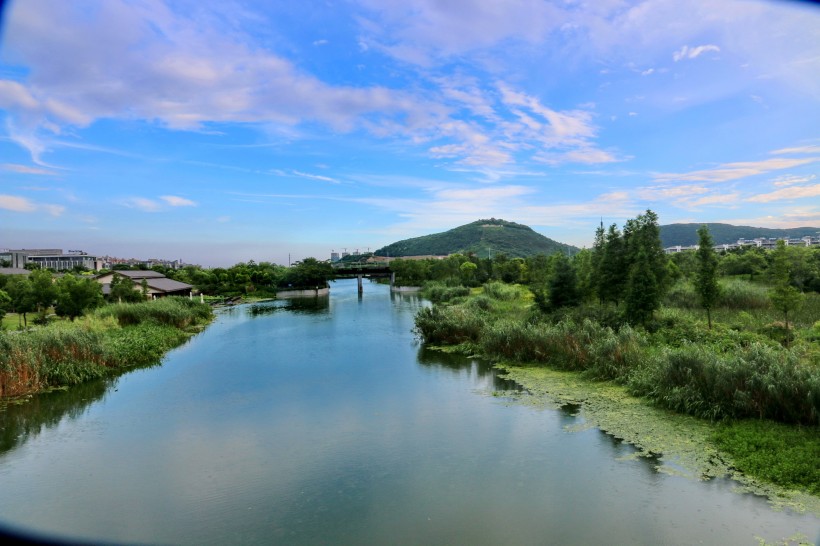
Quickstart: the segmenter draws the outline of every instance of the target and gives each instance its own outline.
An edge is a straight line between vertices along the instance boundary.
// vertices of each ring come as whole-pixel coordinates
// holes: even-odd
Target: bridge
[[[358,282],[358,292],[362,294],[363,290],[362,280],[364,277],[371,278],[389,278],[391,289],[395,281],[395,272],[390,269],[389,265],[382,263],[341,263],[337,264],[333,264],[334,278],[356,278]]]

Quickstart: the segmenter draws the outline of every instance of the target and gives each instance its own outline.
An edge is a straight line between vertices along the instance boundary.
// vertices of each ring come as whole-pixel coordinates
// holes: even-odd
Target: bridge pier
[[[391,272],[390,275],[390,285],[391,291],[394,286],[395,282],[395,272]]]
[[[357,277],[357,281],[358,293],[362,295],[363,291],[362,274],[358,274]]]

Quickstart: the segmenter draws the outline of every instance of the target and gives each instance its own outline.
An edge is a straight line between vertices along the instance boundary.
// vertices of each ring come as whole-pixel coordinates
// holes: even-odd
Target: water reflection
[[[329,312],[330,306],[330,298],[327,296],[317,296],[315,297],[293,298],[255,303],[245,307],[246,312],[248,316],[253,317],[267,315],[282,311],[286,311],[300,314],[312,314],[325,313]]]
[[[44,431],[55,427],[65,419],[75,419],[83,415],[91,404],[103,399],[109,388],[116,383],[116,379],[109,378],[75,386],[65,391],[57,391],[34,396],[26,401],[18,403],[11,402],[0,405],[0,454],[5,453],[19,446]]]
[[[446,353],[429,349],[422,345],[417,352],[417,361],[424,367],[436,368],[450,371],[457,375],[465,373],[473,375],[482,380],[491,380],[493,391],[506,391],[523,392],[523,388],[517,383],[508,379],[501,377],[491,363],[483,360],[466,357],[462,355]]]

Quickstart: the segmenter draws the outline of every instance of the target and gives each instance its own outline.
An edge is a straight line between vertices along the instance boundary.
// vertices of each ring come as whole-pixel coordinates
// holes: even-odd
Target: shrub
[[[422,309],[416,314],[414,331],[427,343],[438,344],[458,344],[466,342],[477,342],[481,335],[485,321],[482,313],[467,308],[463,306],[436,306]]]
[[[512,301],[521,298],[521,293],[517,287],[500,282],[492,282],[484,285],[484,293],[491,298],[502,301]]]
[[[721,293],[718,304],[723,307],[733,309],[766,309],[770,307],[770,301],[767,288],[758,284],[754,284],[748,281],[735,278],[736,279],[725,279],[720,283],[721,287]]]
[[[431,282],[424,285],[421,295],[426,298],[435,303],[445,303],[470,295],[470,288],[462,286],[448,286],[440,282]]]

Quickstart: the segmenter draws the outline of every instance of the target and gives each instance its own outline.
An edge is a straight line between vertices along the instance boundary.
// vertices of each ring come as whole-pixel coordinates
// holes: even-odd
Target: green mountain
[[[473,253],[480,257],[494,256],[503,253],[510,257],[525,257],[538,254],[548,254],[558,251],[577,250],[575,247],[554,241],[534,231],[528,226],[493,218],[488,220],[480,220],[443,232],[399,241],[377,250],[374,255],[395,257],[410,256],[462,254]]]
[[[720,223],[705,223],[709,229],[715,244],[727,244],[736,243],[738,239],[771,238],[817,236],[820,228],[816,227],[807,227],[783,229],[776,229],[745,226],[737,226]],[[668,247],[678,245],[686,246],[691,245],[696,245],[698,241],[697,230],[704,224],[692,223],[685,224],[673,224],[660,226],[660,235],[663,246]]]

